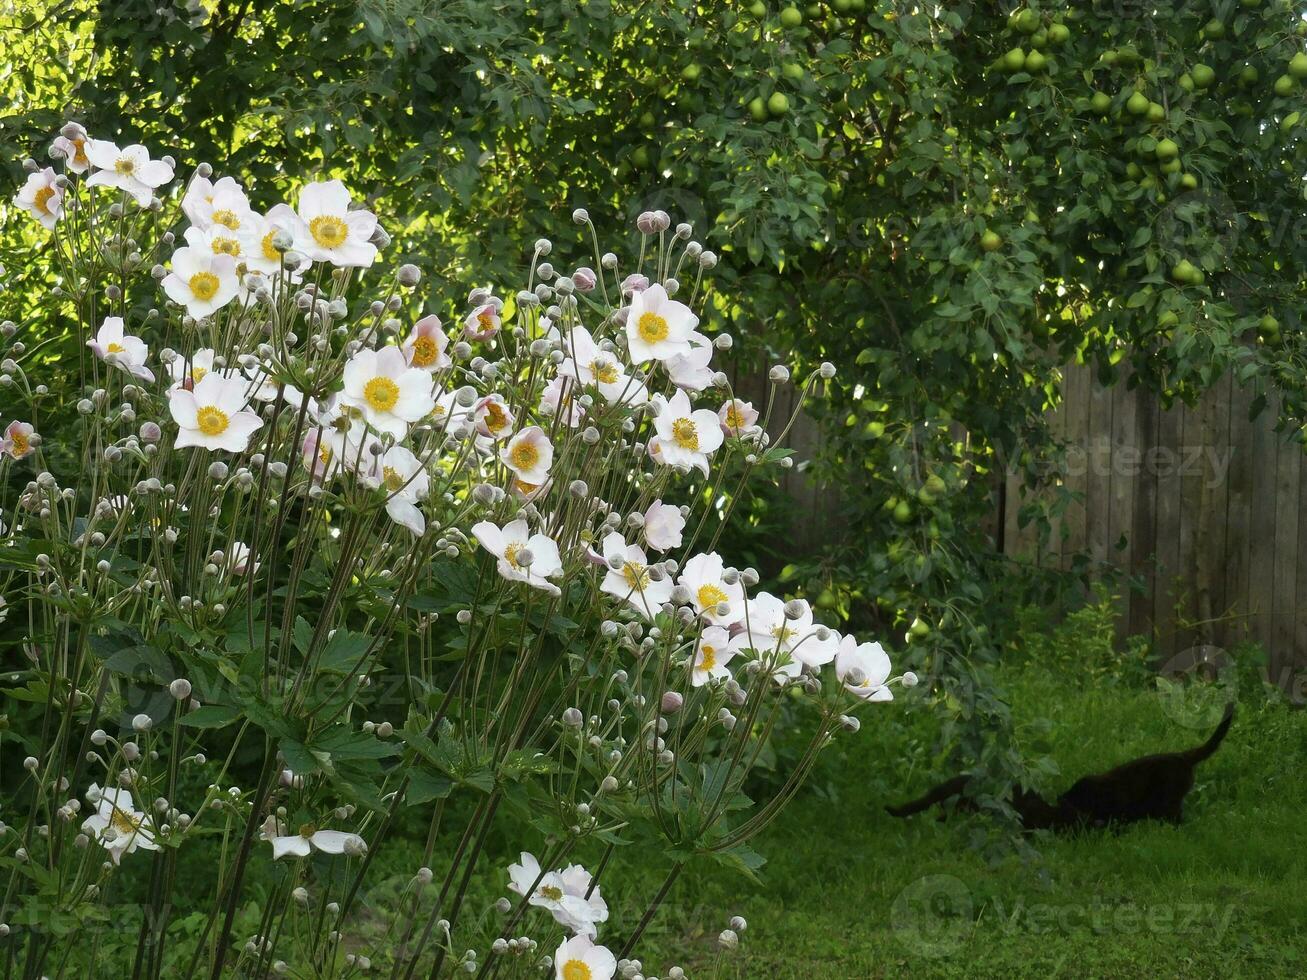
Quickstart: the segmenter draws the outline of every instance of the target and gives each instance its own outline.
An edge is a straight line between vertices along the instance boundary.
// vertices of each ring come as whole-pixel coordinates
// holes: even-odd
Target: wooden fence
[[[996,497],[993,536],[1006,555],[1046,568],[1069,569],[1074,555],[1087,553],[1097,564],[1110,563],[1134,584],[1121,593],[1119,635],[1149,634],[1163,660],[1204,642],[1227,648],[1249,638],[1269,651],[1273,679],[1288,687],[1294,670],[1307,667],[1307,474],[1303,449],[1286,434],[1275,432],[1276,407],[1273,401],[1254,421],[1248,418],[1254,394],[1225,377],[1193,408],[1177,404],[1165,410],[1156,395],[1119,384],[1108,390],[1097,384],[1090,369],[1074,366],[1065,369],[1062,401],[1049,422],[1070,447],[1062,485],[1075,496],[1042,546],[1034,525],[1021,522],[1021,507],[1030,500],[1019,479],[1010,476]],[[783,485],[803,515],[786,542],[797,552],[812,552],[845,533],[834,521],[838,490],[819,486],[797,468],[784,476]],[[801,414],[785,442],[796,449],[796,460],[810,459],[822,450],[823,434],[812,420]],[[752,366],[732,371],[737,392],[761,407],[768,397],[765,370]],[[797,393],[792,384],[779,389],[773,419],[789,418]]]
[[[1226,648],[1243,639],[1253,639],[1269,652],[1272,678],[1283,685],[1296,667],[1307,666],[1307,474],[1302,446],[1274,430],[1276,415],[1274,402],[1253,421],[1248,418],[1254,394],[1225,377],[1192,408],[1177,404],[1165,410],[1156,395],[1120,384],[1108,390],[1098,385],[1087,368],[1073,367],[1066,370],[1062,401],[1049,421],[1069,449],[1063,484],[1077,496],[1055,525],[1050,540],[1040,547],[1033,525],[1021,526],[1020,509],[1026,493],[1014,477],[1007,480],[999,537],[1005,552],[1049,568],[1067,568],[1076,552],[1112,563],[1139,586],[1123,595],[1120,610],[1120,633],[1150,633],[1164,658],[1206,641]]]

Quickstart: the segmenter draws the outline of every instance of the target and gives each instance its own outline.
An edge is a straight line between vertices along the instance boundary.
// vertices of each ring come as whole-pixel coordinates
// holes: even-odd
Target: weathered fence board
[[[1225,376],[1194,407],[1177,403],[1166,408],[1154,394],[1121,384],[1105,389],[1089,368],[1072,366],[1065,369],[1060,402],[1049,410],[1049,429],[1069,446],[1063,486],[1074,497],[1042,543],[1035,521],[1022,522],[1022,509],[1031,503],[1030,491],[1015,474],[1008,477],[986,529],[1007,556],[1047,569],[1070,569],[1074,556],[1086,554],[1125,573],[1138,586],[1122,595],[1117,635],[1149,634],[1163,659],[1203,642],[1227,647],[1250,638],[1269,650],[1272,674],[1281,683],[1293,683],[1293,670],[1307,667],[1307,475],[1302,447],[1287,434],[1274,431],[1277,413],[1274,399],[1256,419],[1248,419],[1255,393]],[[838,489],[819,486],[798,466],[781,480],[801,516],[787,539],[787,547],[809,553],[839,540],[845,531],[830,520],[838,504]],[[765,366],[738,366],[732,378],[736,392],[762,409],[770,395]],[[811,459],[823,449],[822,429],[801,412],[785,442],[796,450],[796,460]],[[788,384],[775,391],[771,430],[775,435],[796,407],[797,390]]]
[[[1053,543],[1053,566],[1067,567],[1071,556],[1082,550],[1128,574],[1140,590],[1122,596],[1118,634],[1151,632],[1158,652],[1165,658],[1200,642],[1228,646],[1246,637],[1269,650],[1272,675],[1283,683],[1294,668],[1307,665],[1307,484],[1302,447],[1287,434],[1275,432],[1276,408],[1274,401],[1254,420],[1247,418],[1254,395],[1225,377],[1195,405],[1163,408],[1155,394],[1118,385],[1104,390],[1084,367],[1067,368],[1063,401],[1053,426],[1070,448],[1064,487],[1083,498],[1082,518],[1067,517]],[[1008,555],[1048,567],[1050,544],[1040,545],[1008,526],[1002,538]],[[1018,476],[1008,477],[1007,499],[1022,499]],[[1016,520],[1011,506],[1003,519]]]

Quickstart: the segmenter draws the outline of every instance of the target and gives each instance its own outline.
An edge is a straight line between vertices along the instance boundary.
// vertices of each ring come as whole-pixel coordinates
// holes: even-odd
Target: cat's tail
[[[1191,763],[1196,764],[1203,761],[1213,755],[1219,747],[1231,726],[1234,714],[1234,705],[1232,701],[1226,708],[1222,720],[1209,738],[1202,744],[1187,752],[1186,757]]]
[[[936,786],[917,799],[897,806],[885,806],[886,811],[891,815],[897,817],[906,817],[923,811],[943,801],[959,794],[964,790],[970,777],[965,775],[961,775],[952,778]]]

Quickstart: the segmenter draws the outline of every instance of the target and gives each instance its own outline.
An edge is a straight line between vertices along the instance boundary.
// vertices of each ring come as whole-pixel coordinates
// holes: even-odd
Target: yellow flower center
[[[620,376],[617,366],[610,362],[597,360],[590,365],[593,375],[598,383],[611,384],[617,382]]]
[[[299,828],[298,832],[299,836],[309,840],[317,831],[316,826],[310,823],[306,823]]]
[[[123,157],[116,160],[114,167],[115,171],[119,174],[129,176],[133,174],[135,169],[135,163],[131,159]]]
[[[701,660],[698,668],[705,671],[711,671],[716,665],[715,648],[704,643],[701,647]]]
[[[225,432],[229,425],[229,418],[226,413],[214,406],[204,406],[197,411],[197,425],[201,432],[208,436],[217,436]]]
[[[76,139],[71,141],[74,148],[74,162],[83,166],[90,164],[85,152],[85,140],[81,139]]]
[[[645,565],[628,561],[623,564],[622,574],[629,586],[634,590],[643,592],[650,582],[650,578]]]
[[[15,431],[11,434],[12,454],[15,457],[21,457],[27,454],[30,448],[30,442],[27,436],[20,432]]]
[[[211,243],[211,248],[214,254],[224,254],[236,257],[240,255],[241,250],[240,243],[235,239],[224,237],[215,237]]]
[[[485,310],[478,314],[477,318],[483,330],[490,330],[494,328],[495,313],[491,310]]]
[[[780,625],[771,629],[771,635],[783,644],[791,638],[796,635],[795,631],[784,625]]]
[[[48,214],[52,213],[48,205],[49,200],[54,197],[56,192],[54,188],[49,186],[44,186],[37,190],[34,199],[34,204],[37,209],[43,213]]]
[[[506,413],[497,402],[491,401],[486,404],[484,424],[492,433],[498,432],[507,426],[509,421]]]
[[[227,227],[233,230],[239,229],[241,225],[240,217],[234,212],[229,209],[220,209],[214,211],[212,217],[213,223]]]
[[[269,261],[275,262],[279,262],[282,254],[275,248],[273,242],[275,231],[269,231],[261,240],[261,250],[263,258]]]
[[[728,601],[728,596],[719,586],[712,584],[705,584],[698,589],[697,598],[701,608],[709,610],[713,609],[720,603]]]
[[[193,296],[202,301],[207,301],[212,299],[218,290],[220,282],[217,276],[210,272],[198,272],[190,277],[188,284]]]
[[[564,980],[592,980],[592,973],[589,966],[582,961],[578,960],[570,960],[563,966],[562,975]]]
[[[563,897],[563,893],[561,889],[553,885],[546,885],[538,888],[538,894],[545,899],[552,901],[558,901]]]
[[[140,826],[140,821],[122,810],[114,806],[109,817],[111,827],[120,834],[131,835],[136,833]]]
[[[670,332],[666,319],[656,313],[646,312],[640,316],[637,325],[637,330],[640,337],[645,343],[653,344],[666,340]]]
[[[191,378],[193,382],[198,383],[209,372],[204,367],[193,366],[191,372]]]
[[[106,353],[113,354],[123,353],[125,349],[123,346],[115,342],[110,342],[106,347]]]
[[[518,443],[512,450],[510,456],[516,468],[523,470],[532,470],[539,461],[539,451],[535,445],[529,442],[524,441]]]
[[[322,247],[332,249],[337,248],[346,242],[348,228],[344,220],[336,216],[322,215],[312,219],[310,223],[310,232],[314,240]]]
[[[515,569],[522,568],[517,559],[517,557],[523,546],[517,543],[510,543],[505,546],[504,559],[509,565]]]
[[[734,406],[731,406],[726,413],[726,420],[727,426],[733,430],[739,430],[744,428],[746,424],[744,416],[740,410]]]
[[[398,491],[405,485],[406,481],[402,475],[392,467],[387,466],[383,468],[383,477],[384,483],[387,489],[392,492]]]
[[[379,376],[368,381],[364,388],[364,397],[367,404],[375,410],[384,412],[392,410],[397,403],[399,395],[399,388],[395,381],[387,377]]]
[[[330,464],[332,457],[332,450],[324,443],[320,443],[317,456],[324,466]]]
[[[673,439],[678,446],[686,450],[697,451],[699,447],[699,442],[695,423],[689,419],[682,418],[674,421],[672,428]]]
[[[439,349],[434,339],[424,335],[416,338],[413,342],[411,362],[416,367],[426,367],[435,363],[439,356]]]

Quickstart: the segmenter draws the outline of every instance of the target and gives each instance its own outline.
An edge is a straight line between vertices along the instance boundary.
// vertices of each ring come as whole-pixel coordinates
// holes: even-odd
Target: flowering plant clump
[[[0,590],[24,659],[5,675],[8,696],[26,707],[4,742],[24,759],[18,779],[6,772],[5,826],[0,827],[0,956],[30,977],[96,962],[122,892],[138,895],[146,910],[128,944],[131,976],[436,976],[455,973],[599,980],[639,973],[634,947],[683,866],[701,855],[750,871],[762,861],[746,846],[790,798],[826,741],[897,683],[884,650],[817,624],[808,603],[757,591],[758,576],[715,550],[741,485],[791,460],[766,434],[790,425],[738,398],[711,361],[732,339],[702,332],[697,314],[715,258],[661,212],[641,215],[635,265],[603,252],[587,213],[575,212],[596,264],[566,274],[550,265],[551,242],[536,241],[524,290],[502,296],[482,286],[448,319],[422,307],[416,266],[377,271],[389,237],[339,179],[307,183],[289,204],[256,211],[244,186],[202,165],[178,188],[173,159],[99,139],[70,123],[14,200],[47,230],[62,275],[43,314],[72,314],[83,356],[74,423],[42,433],[64,398],[43,386],[27,323],[3,325]],[[358,928],[377,854],[416,819],[427,825],[425,859],[383,914],[383,936]],[[811,705],[810,745],[772,798],[753,802],[741,790],[784,705]],[[611,911],[599,888],[613,850],[634,843],[667,856],[669,876],[648,907]],[[469,883],[480,874],[504,892],[496,917],[468,913]],[[531,848],[510,866],[485,854],[494,823]]]

